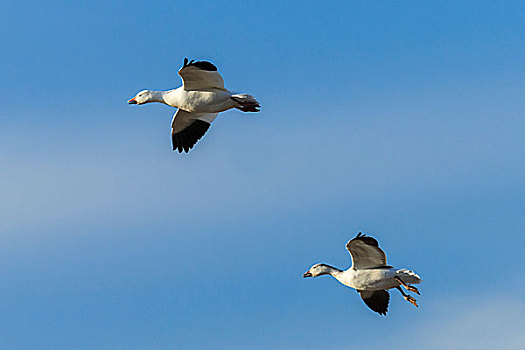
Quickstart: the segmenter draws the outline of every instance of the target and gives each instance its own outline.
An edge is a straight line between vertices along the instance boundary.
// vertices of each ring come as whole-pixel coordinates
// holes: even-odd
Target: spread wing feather
[[[356,269],[363,269],[383,267],[386,266],[386,254],[379,248],[377,240],[358,232],[358,235],[347,243],[346,247],[350,253],[352,260],[352,267]]]
[[[372,310],[382,315],[386,315],[388,310],[389,300],[389,294],[387,290],[378,290],[376,291],[359,291],[362,298],[366,305]]]
[[[206,61],[189,61],[185,58],[183,66],[178,73],[181,77],[183,81],[183,86],[185,90],[203,90],[216,89],[225,90],[223,78],[221,76],[217,71],[217,67],[211,63]]]
[[[173,150],[178,150],[179,153],[185,152],[187,153],[208,130],[212,121],[214,120],[218,113],[191,113],[178,109],[173,118],[172,123],[172,140]]]

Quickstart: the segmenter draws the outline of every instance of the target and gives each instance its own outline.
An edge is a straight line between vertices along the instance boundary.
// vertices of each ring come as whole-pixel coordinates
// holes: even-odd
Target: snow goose
[[[343,284],[357,290],[366,305],[374,311],[382,315],[386,315],[390,298],[388,289],[395,288],[400,291],[404,299],[417,307],[416,299],[404,293],[400,286],[402,286],[407,290],[420,295],[418,289],[410,284],[419,284],[421,280],[419,276],[412,271],[405,269],[399,269],[386,265],[386,254],[379,248],[377,240],[358,232],[358,235],[347,243],[346,248],[350,253],[352,262],[352,266],[344,271],[325,264],[317,264],[312,266],[308,271],[303,274],[303,277],[314,277],[329,274]]]
[[[178,73],[181,77],[183,85],[176,89],[165,91],[157,91],[145,90],[141,91],[134,97],[128,100],[128,104],[143,104],[151,102],[157,102],[178,108],[172,119],[171,130],[173,150],[178,150],[179,153],[188,152],[207,131],[218,113],[229,109],[236,108],[244,112],[259,112],[260,105],[253,96],[246,94],[236,94],[224,88],[224,82],[215,65],[206,61],[189,61],[185,57],[183,66]]]

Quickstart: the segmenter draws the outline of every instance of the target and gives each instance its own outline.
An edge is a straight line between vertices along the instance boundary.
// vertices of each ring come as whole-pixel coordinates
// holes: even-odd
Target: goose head
[[[303,275],[304,278],[309,277],[316,277],[327,274],[331,274],[331,273],[334,269],[334,268],[328,265],[320,263],[321,264],[316,264],[314,265],[306,272]]]
[[[128,100],[128,104],[138,104],[138,105],[150,102],[153,102],[154,92],[149,90],[142,90],[134,97],[132,99]]]

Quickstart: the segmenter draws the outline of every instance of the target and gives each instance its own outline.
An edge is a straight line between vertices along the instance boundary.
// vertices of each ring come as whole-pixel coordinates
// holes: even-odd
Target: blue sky
[[[334,349],[407,348],[520,348],[525,340],[521,327],[525,320],[522,252],[525,217],[525,98],[525,5],[520,2],[450,1],[436,2],[279,2],[149,1],[31,2],[3,4],[0,19],[4,52],[0,57],[1,94],[0,173],[0,312],[4,321],[0,331],[1,349]],[[181,84],[176,72],[185,57],[214,61],[230,89],[254,94],[264,106],[258,115],[231,111],[220,115],[208,133],[187,156],[171,151],[169,124],[174,110],[164,105],[129,106],[125,101],[141,89],[170,89]],[[369,311],[355,292],[328,278],[302,279],[301,274],[314,263],[325,262],[344,269],[351,261],[343,245],[360,230],[377,238],[393,266],[412,268],[423,277],[419,309],[414,308],[393,291],[388,318]]]

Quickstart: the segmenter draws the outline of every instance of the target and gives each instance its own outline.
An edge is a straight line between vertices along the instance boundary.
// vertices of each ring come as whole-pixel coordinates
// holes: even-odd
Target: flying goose
[[[253,96],[246,94],[236,94],[226,89],[222,77],[217,71],[217,67],[210,62],[189,60],[185,57],[183,67],[177,72],[182,79],[183,85],[179,88],[166,91],[159,91],[145,90],[141,91],[134,97],[128,100],[128,104],[143,104],[151,102],[157,102],[178,108],[172,119],[171,128],[173,150],[178,150],[179,153],[188,152],[205,133],[209,129],[210,125],[219,113],[235,107],[244,112],[259,112],[260,105]]]
[[[379,247],[376,239],[365,235],[360,232],[346,244],[346,248],[350,253],[352,262],[352,266],[344,271],[325,264],[317,264],[312,266],[308,271],[303,274],[303,277],[314,277],[329,274],[339,281],[342,284],[357,290],[366,305],[372,310],[382,315],[386,315],[390,298],[388,289],[396,288],[400,291],[404,299],[417,307],[416,299],[404,293],[400,286],[402,286],[407,290],[420,295],[418,289],[410,284],[419,284],[421,281],[420,277],[412,271],[405,269],[399,269],[386,265],[386,255]]]

